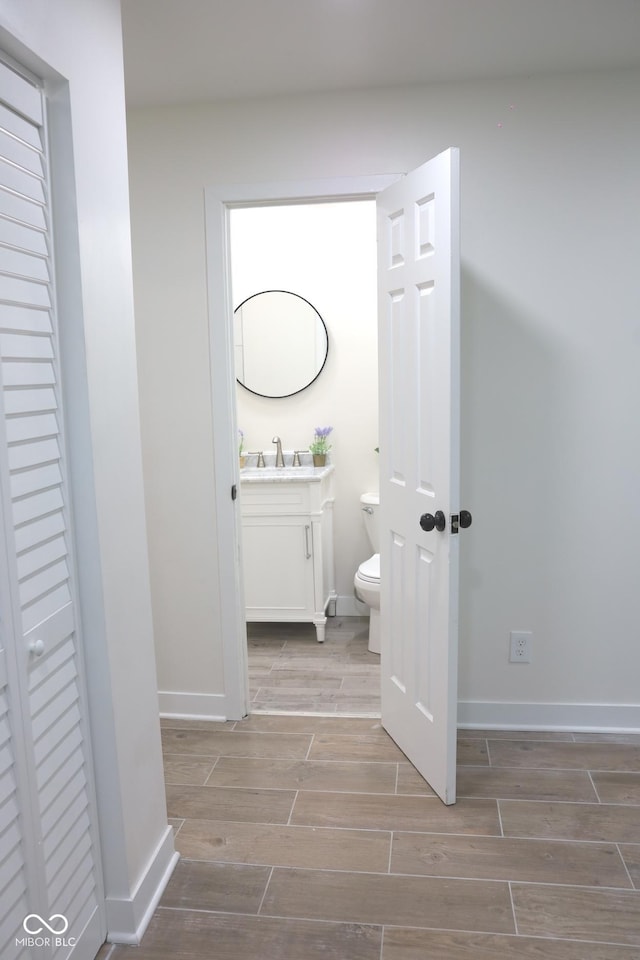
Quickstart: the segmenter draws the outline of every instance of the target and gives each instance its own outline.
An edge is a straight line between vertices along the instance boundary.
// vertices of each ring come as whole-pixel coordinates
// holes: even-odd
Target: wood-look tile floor
[[[99,960],[470,960],[640,960],[640,736],[619,736],[459,731],[458,803],[444,806],[374,719],[255,714],[245,720],[226,724],[163,720],[167,801],[181,858],[139,947],[105,945]]]
[[[247,623],[249,678],[252,710],[256,712],[334,713],[355,716],[380,716],[380,656],[368,651],[369,620],[365,617],[331,617],[327,620],[325,641],[318,644],[314,624]]]

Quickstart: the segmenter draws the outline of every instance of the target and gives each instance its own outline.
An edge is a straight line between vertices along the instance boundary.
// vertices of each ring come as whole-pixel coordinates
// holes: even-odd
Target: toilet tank
[[[375,553],[380,553],[379,512],[379,494],[369,493],[365,493],[360,496],[360,501],[366,532],[372,547]]]

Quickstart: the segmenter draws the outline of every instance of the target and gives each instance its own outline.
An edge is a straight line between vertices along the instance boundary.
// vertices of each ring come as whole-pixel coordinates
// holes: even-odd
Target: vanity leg
[[[314,622],[316,629],[317,638],[317,642],[322,643],[325,639],[325,634],[326,616],[320,619],[314,620]]]

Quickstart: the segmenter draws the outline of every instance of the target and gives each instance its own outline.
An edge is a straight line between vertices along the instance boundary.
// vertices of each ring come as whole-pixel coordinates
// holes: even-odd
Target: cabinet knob
[[[29,652],[35,657],[39,658],[44,654],[45,650],[45,644],[43,638],[38,638],[30,641],[28,647]]]

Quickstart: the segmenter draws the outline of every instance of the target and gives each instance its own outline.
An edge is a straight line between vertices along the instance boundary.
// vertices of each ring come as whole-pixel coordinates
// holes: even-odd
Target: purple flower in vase
[[[312,442],[309,446],[309,449],[312,454],[325,454],[330,450],[331,446],[328,442],[328,438],[334,427],[328,426],[326,427],[314,427],[314,438]]]

